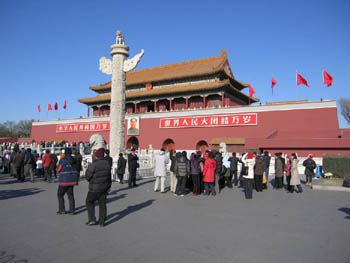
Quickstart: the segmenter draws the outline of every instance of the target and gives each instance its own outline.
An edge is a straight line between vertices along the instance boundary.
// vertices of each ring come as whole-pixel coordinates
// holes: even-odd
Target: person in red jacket
[[[205,190],[205,195],[210,195],[210,192],[214,197],[216,194],[216,192],[214,187],[215,177],[216,162],[214,158],[216,158],[215,157],[214,153],[210,152],[208,154],[208,159],[205,160],[203,170],[203,179]]]
[[[51,171],[50,166],[52,162],[52,157],[50,153],[50,150],[47,149],[45,155],[43,156],[42,163],[43,164],[45,180],[49,183],[51,183]]]

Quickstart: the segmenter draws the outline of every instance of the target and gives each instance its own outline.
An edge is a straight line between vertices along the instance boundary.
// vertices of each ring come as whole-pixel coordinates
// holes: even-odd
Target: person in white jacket
[[[155,158],[155,167],[154,174],[156,178],[156,179],[154,187],[154,191],[157,192],[158,190],[159,185],[159,181],[160,181],[161,193],[165,193],[165,178],[167,171],[167,164],[169,163],[169,159],[165,153],[165,151],[164,149],[160,149],[159,153]]]
[[[243,155],[242,160],[242,161],[246,167],[247,165],[248,170],[248,174],[243,176],[245,180],[244,185],[245,191],[245,195],[246,199],[252,199],[253,195],[253,191],[254,171],[255,159],[253,153],[247,153]]]

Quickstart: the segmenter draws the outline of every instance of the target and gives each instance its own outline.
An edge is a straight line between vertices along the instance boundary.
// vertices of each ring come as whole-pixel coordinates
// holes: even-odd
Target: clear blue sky
[[[115,43],[115,31],[119,30],[123,32],[126,43],[130,48],[130,56],[136,55],[143,47],[145,54],[137,68],[138,69],[220,55],[220,49],[226,49],[232,71],[236,78],[244,82],[250,82],[261,102],[306,99],[313,101],[321,98],[336,100],[342,97],[350,97],[349,85],[350,79],[350,0],[252,1],[221,0],[211,1],[148,1],[36,0],[0,0],[0,66],[1,108],[0,121],[12,120],[39,119],[37,105],[41,104],[40,120],[86,116],[88,107],[77,102],[78,98],[94,96],[96,94],[87,87],[107,82],[111,77],[99,71],[99,57],[104,56],[109,57],[110,45]],[[296,70],[309,81],[310,88],[299,86],[298,98],[296,91]],[[326,88],[322,81],[322,69],[328,71],[335,79],[332,87]],[[47,103],[53,104],[57,101],[61,110],[46,113]],[[272,74],[278,82],[273,97],[271,95],[271,81]],[[349,127],[339,113],[340,127]],[[66,112],[61,108],[66,98],[67,108]]]

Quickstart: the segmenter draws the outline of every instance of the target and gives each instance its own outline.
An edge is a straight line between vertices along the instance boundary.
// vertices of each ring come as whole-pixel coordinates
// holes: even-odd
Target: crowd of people
[[[189,193],[193,196],[201,195],[214,196],[218,194],[226,187],[231,189],[235,186],[244,189],[245,198],[253,199],[253,188],[259,193],[268,188],[271,155],[266,151],[262,154],[252,153],[244,153],[240,159],[235,152],[228,158],[224,158],[220,152],[213,150],[203,153],[199,151],[192,153],[189,159],[186,151],[178,152],[170,151],[169,156],[163,148],[155,157],[154,174],[155,178],[154,191],[165,193],[165,183],[168,172],[168,165],[170,161],[170,192],[177,196],[184,196]],[[0,147],[0,164],[3,168],[5,173],[9,173],[20,182],[24,182],[27,176],[34,182],[34,176],[41,178],[48,183],[52,182],[54,177],[58,179],[57,197],[58,201],[58,215],[75,213],[74,186],[79,183],[82,167],[82,157],[76,148],[65,148],[59,156],[49,150],[40,155],[33,149],[20,149],[16,144],[11,151]],[[109,151],[101,148],[94,151],[92,155],[92,162],[86,170],[85,177],[89,183],[89,187],[86,199],[88,218],[86,225],[90,226],[97,225],[104,227],[107,213],[106,200],[112,184],[112,176],[113,160],[109,155]],[[275,153],[275,174],[273,187],[278,190],[285,188],[290,193],[303,193],[298,170],[299,160],[296,153],[284,156],[280,153]],[[131,149],[126,160],[121,152],[117,162],[116,173],[120,184],[124,184],[124,176],[127,166],[129,171],[128,184],[129,188],[137,187],[136,180],[136,174],[139,167],[139,160],[135,149]],[[307,187],[312,185],[312,179],[316,165],[311,153],[304,162]],[[99,221],[95,216],[95,204],[97,200],[99,205]],[[64,195],[67,194],[69,202],[69,210],[65,209]],[[284,186],[284,177],[286,182]]]
[[[202,194],[215,196],[225,187],[233,189],[233,185],[244,189],[245,197],[250,200],[253,196],[253,188],[257,192],[261,192],[268,187],[271,156],[266,150],[263,154],[251,153],[247,153],[243,154],[242,158],[238,158],[235,152],[228,158],[223,158],[222,154],[215,150],[207,151],[203,154],[200,152],[192,153],[188,160],[186,151],[180,152],[170,151],[168,158],[163,148],[155,158],[155,167],[154,174],[156,178],[154,188],[155,193],[159,191],[159,184],[161,193],[165,193],[165,180],[167,173],[167,166],[170,161],[170,191],[176,196],[183,196],[189,192],[194,196]],[[278,190],[285,188],[284,178],[286,178],[286,188],[289,193],[302,193],[302,189],[298,169],[299,161],[296,153],[283,157],[283,153],[275,153],[275,175],[273,187]],[[312,186],[312,179],[316,165],[311,153],[303,164],[305,167],[305,172],[307,180],[306,186]],[[239,162],[241,168],[239,172]]]

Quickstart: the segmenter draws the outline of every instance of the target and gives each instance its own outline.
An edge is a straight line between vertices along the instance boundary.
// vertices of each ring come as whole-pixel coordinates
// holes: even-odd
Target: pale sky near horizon
[[[0,83],[2,95],[0,122],[9,120],[74,118],[87,115],[87,107],[77,101],[78,98],[91,97],[97,94],[87,88],[110,81],[110,77],[99,71],[99,58],[103,56],[110,57],[110,47],[115,41],[115,31],[119,30],[123,32],[126,43],[130,48],[130,58],[144,48],[145,53],[136,69],[145,68],[220,55],[220,49],[226,49],[230,65],[235,78],[244,82],[250,82],[261,102],[300,100],[306,99],[310,101],[325,100],[338,100],[343,97],[350,98],[348,85],[350,77],[350,0],[270,1],[222,1],[151,1],[31,0],[0,0]],[[334,76],[333,85],[327,89],[322,82],[322,69]],[[310,87],[302,86],[296,87],[296,70],[307,79]],[[47,104],[59,103],[59,110],[46,113]],[[350,128],[342,116],[338,114],[340,127]],[[271,76],[277,80],[273,98],[271,92]],[[63,102],[67,99],[67,111],[62,110]],[[42,111],[39,115],[36,107],[40,104]],[[243,91],[248,95],[248,88]]]

